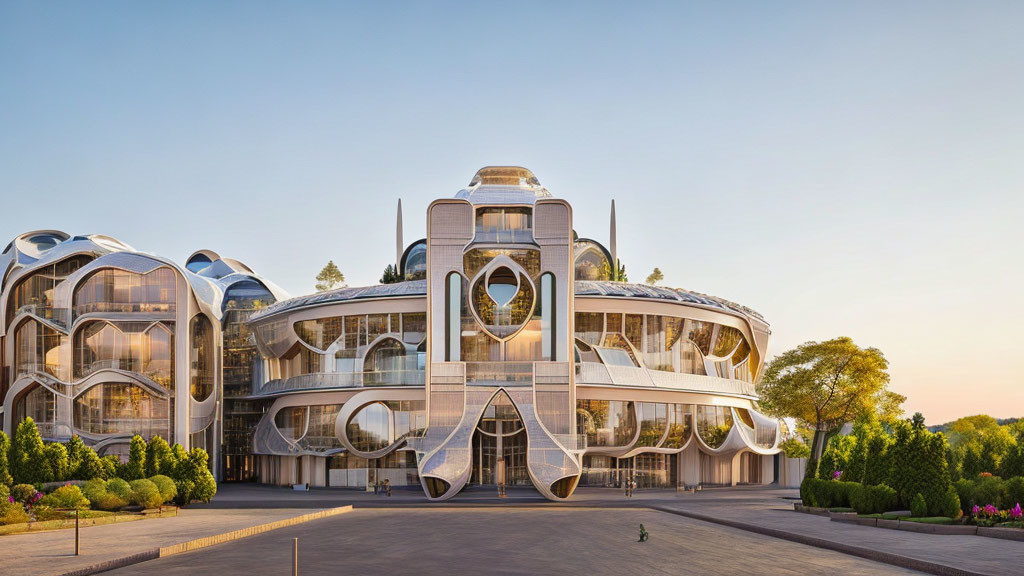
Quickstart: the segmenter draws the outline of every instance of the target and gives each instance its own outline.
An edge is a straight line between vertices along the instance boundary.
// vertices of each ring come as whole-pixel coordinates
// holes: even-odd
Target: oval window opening
[[[507,307],[518,291],[518,284],[516,276],[508,267],[500,267],[492,272],[487,282],[487,293],[498,307]]]

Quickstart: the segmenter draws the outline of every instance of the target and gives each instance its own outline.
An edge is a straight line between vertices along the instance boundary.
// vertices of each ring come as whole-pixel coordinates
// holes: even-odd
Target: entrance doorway
[[[495,485],[503,482],[507,486],[531,485],[526,464],[527,437],[525,429],[516,409],[506,393],[502,391],[497,394],[485,410],[475,431],[473,439],[473,470],[471,482],[482,485]]]

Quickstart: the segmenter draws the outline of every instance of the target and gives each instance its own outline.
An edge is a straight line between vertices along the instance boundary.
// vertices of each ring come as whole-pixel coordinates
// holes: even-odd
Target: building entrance
[[[527,436],[525,429],[516,409],[509,398],[504,392],[500,392],[486,409],[476,429],[473,439],[473,464],[472,483],[492,485],[503,483],[508,486],[523,485],[531,485],[526,464]]]

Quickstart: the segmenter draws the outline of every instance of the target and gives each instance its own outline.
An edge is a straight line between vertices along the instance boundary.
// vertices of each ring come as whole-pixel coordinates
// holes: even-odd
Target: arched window
[[[190,329],[190,344],[191,348],[190,365],[190,388],[192,397],[197,401],[206,400],[214,390],[214,343],[212,326],[208,318],[203,314],[199,314],[192,319]]]
[[[138,385],[124,382],[113,382],[94,386],[75,399],[74,422],[75,427],[89,434],[138,434],[147,439],[157,435],[170,440],[169,409],[169,399],[160,398]]]
[[[555,276],[550,273],[543,273],[540,278],[540,309],[542,333],[542,352],[544,360],[557,361],[557,347],[555,307]]]
[[[459,361],[461,357],[461,323],[462,301],[462,277],[458,272],[453,272],[448,275],[446,288],[445,311],[446,326],[445,339],[445,361]]]

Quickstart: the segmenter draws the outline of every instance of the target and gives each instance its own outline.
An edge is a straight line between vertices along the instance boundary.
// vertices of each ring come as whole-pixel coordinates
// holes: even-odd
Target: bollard
[[[298,549],[299,539],[294,537],[293,542],[293,576],[298,576]]]
[[[78,556],[80,552],[80,543],[79,526],[80,512],[77,507],[75,510],[76,515],[75,534],[75,555]]]

